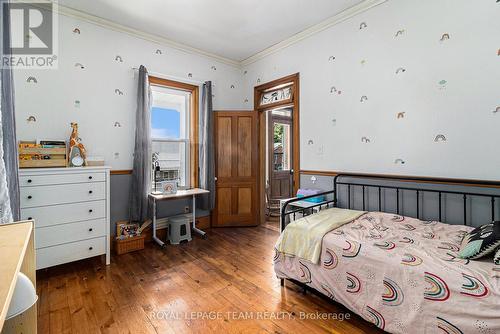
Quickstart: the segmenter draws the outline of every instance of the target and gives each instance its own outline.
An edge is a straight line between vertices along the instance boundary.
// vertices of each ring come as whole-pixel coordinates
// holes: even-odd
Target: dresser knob
[[[91,232],[93,231],[93,228],[89,228],[88,231]]]
[[[88,179],[90,179],[90,180],[94,178],[91,176],[89,176]]]
[[[28,183],[32,183],[32,180],[30,179],[27,180]]]
[[[26,198],[31,199],[32,199],[32,196],[30,195]]]
[[[89,209],[89,213],[92,213],[94,211],[91,209]]]
[[[89,194],[92,194],[94,192],[91,190],[90,189]]]
[[[92,250],[93,250],[93,247],[90,247],[87,249]]]

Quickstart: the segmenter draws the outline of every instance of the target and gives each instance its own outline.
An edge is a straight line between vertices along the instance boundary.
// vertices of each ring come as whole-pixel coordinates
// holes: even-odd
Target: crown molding
[[[182,51],[211,58],[225,64],[240,68],[241,66],[241,62],[228,58],[224,57],[199,49],[187,45],[153,34],[149,33],[126,26],[107,19],[103,18],[59,4],[56,0],[51,1],[57,4],[56,9],[59,14],[74,18],[112,30],[130,35],[131,36],[176,49]]]
[[[221,56],[196,48],[153,34],[149,33],[120,24],[113,21],[59,4],[57,0],[39,0],[39,2],[52,2],[57,4],[56,9],[59,14],[74,18],[135,37],[182,51],[193,54],[208,57],[225,64],[239,68],[249,65],[272,54],[284,49],[305,39],[331,27],[374,7],[389,1],[387,0],[366,0],[339,13],[280,42],[253,55],[241,61],[236,60]],[[12,0],[15,2],[20,0]]]
[[[341,12],[311,27],[288,38],[245,59],[240,62],[240,66],[247,66],[272,54],[287,48],[292,45],[297,43],[322,31],[340,23],[363,12],[388,1],[389,0],[366,0]]]

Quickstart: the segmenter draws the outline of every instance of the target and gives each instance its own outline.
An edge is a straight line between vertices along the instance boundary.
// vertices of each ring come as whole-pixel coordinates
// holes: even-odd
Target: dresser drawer
[[[106,179],[106,174],[101,172],[94,172],[92,173],[64,174],[56,174],[34,175],[22,175],[19,177],[20,187],[42,186],[47,185],[70,184],[75,183],[104,182]]]
[[[88,201],[101,200],[106,198],[106,183],[102,182],[95,182],[97,183],[77,184],[54,185],[50,186],[28,187],[24,187],[20,189],[21,199],[20,197],[21,208],[25,208],[72,203]]]
[[[93,220],[60,225],[38,228],[35,229],[35,249],[58,245],[64,243],[72,242],[105,236],[106,232],[106,219],[99,219],[97,220]]]
[[[106,200],[101,200],[99,201],[95,201],[58,205],[39,207],[21,209],[21,220],[34,220],[36,228],[44,227],[61,224],[76,222],[101,218],[106,218]]]
[[[65,263],[99,255],[106,253],[106,236],[97,238],[80,241],[49,247],[38,249],[36,251],[36,259],[37,269],[40,269]]]

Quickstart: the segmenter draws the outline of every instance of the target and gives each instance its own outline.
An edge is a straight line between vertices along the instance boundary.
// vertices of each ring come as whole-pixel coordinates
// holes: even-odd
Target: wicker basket
[[[144,249],[144,243],[145,235],[140,235],[142,236],[138,236],[125,239],[121,240],[117,239],[115,242],[115,251],[117,255],[119,255],[135,251]]]

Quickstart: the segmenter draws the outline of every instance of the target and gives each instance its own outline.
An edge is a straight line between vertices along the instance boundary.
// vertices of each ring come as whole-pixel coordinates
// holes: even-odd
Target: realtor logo
[[[57,4],[44,0],[19,1],[8,3],[0,0],[3,6],[2,11],[10,16],[10,24],[4,24],[2,31],[3,35],[3,41],[8,40],[6,34],[10,34],[10,45],[5,45],[3,50],[1,67],[6,68],[42,68],[44,69],[57,68],[57,13],[56,8]]]

